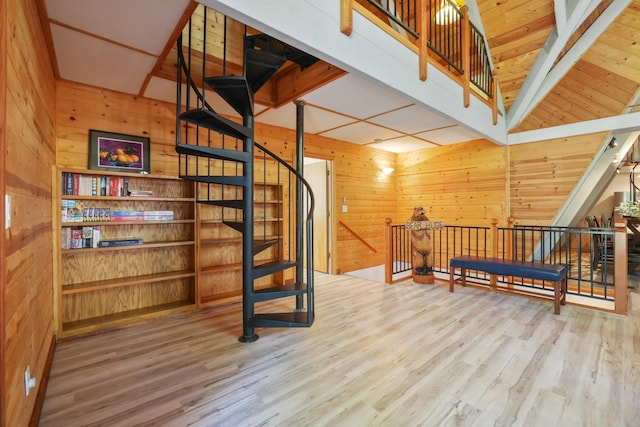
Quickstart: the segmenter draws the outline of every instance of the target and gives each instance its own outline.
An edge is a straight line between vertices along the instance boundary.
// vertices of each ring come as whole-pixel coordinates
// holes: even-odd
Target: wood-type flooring
[[[90,337],[58,343],[39,425],[44,426],[299,426],[640,426],[640,294],[632,290],[628,317],[567,305],[555,316],[552,302],[467,287],[449,294],[447,282],[439,280],[433,285],[419,285],[407,280],[390,286],[353,276],[316,274],[316,323],[309,329],[259,329],[260,339],[248,345],[236,341],[242,330],[240,304],[234,303],[186,315],[179,315]]]

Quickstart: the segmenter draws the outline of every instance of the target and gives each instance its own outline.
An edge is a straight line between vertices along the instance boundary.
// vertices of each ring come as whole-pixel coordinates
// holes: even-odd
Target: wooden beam
[[[8,25],[6,12],[7,8],[7,0],[0,0],[0,152],[3,153],[0,163],[0,223],[4,231],[5,223],[5,196],[6,192],[5,183],[6,142],[5,138],[6,130],[6,103],[7,81],[7,37]],[[6,398],[5,375],[6,370],[5,363],[5,291],[7,280],[6,276],[5,255],[5,238],[3,232],[3,237],[0,241],[0,373],[0,426],[6,426]]]
[[[277,108],[299,98],[305,94],[322,86],[346,74],[344,70],[322,61],[319,61],[303,71],[299,66],[294,64],[273,77],[273,84],[271,92],[271,105]]]
[[[463,73],[461,77],[461,81],[463,88],[463,104],[465,108],[468,108],[470,104],[470,42],[471,32],[468,11],[468,7],[464,5],[461,9],[462,17],[461,27],[462,65]]]
[[[349,37],[351,35],[353,28],[353,0],[341,0],[340,28],[340,31]]]
[[[595,133],[599,132],[618,131],[623,132],[640,131],[640,112],[631,113],[608,117],[582,122],[516,133],[508,135],[508,145],[513,145],[540,141]]]
[[[618,16],[629,4],[632,0],[614,0],[582,36],[550,71],[535,93],[531,94],[531,98],[529,110],[523,113],[522,119],[543,99],[544,99],[557,84],[574,66],[591,46]],[[508,129],[512,129],[516,126],[511,126],[508,121]]]
[[[161,53],[158,57],[154,66],[151,71],[146,77],[140,89],[139,93],[140,97],[144,94],[152,77],[156,75],[162,67],[170,52],[176,48],[176,41],[193,14],[199,4],[194,1],[190,1],[173,31]],[[51,54],[52,59],[56,57]],[[57,78],[60,74],[56,74]]]
[[[418,43],[419,53],[418,57],[419,63],[419,79],[423,81],[427,80],[427,66],[429,54],[429,50],[427,46],[427,35],[430,30],[430,23],[427,18],[426,9],[426,0],[419,0],[418,4],[417,19],[419,26],[419,34]]]
[[[615,301],[615,313],[627,315],[628,310],[628,291],[627,287],[628,281],[628,263],[627,246],[628,242],[627,225],[627,221],[623,217],[615,220],[614,246],[615,250],[614,263],[614,279]]]

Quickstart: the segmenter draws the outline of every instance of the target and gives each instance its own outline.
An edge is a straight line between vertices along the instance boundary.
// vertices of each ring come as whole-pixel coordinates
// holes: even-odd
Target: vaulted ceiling
[[[478,0],[466,2],[479,16],[493,62],[509,131],[513,133],[569,124],[576,124],[604,117],[621,116],[635,112],[640,84],[640,0],[569,1],[563,0]],[[38,0],[41,10],[43,26],[50,39],[50,47],[58,77],[105,88],[173,102],[175,98],[175,82],[172,78],[172,68],[176,58],[171,53],[174,41],[197,4],[186,0],[109,0]],[[473,130],[420,106],[383,86],[351,74],[343,75],[334,69],[323,85],[303,91],[307,103],[305,123],[308,132],[397,152],[462,142],[480,138]],[[295,116],[292,103],[277,105],[264,99],[257,109],[257,120],[284,127],[295,127]]]

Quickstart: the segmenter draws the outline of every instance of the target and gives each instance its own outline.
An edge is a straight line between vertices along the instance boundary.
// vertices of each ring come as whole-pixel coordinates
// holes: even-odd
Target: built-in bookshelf
[[[199,255],[198,294],[198,305],[202,307],[227,298],[240,296],[242,292],[242,233],[223,223],[225,221],[233,222],[242,220],[242,211],[203,204],[198,204]],[[283,236],[287,233],[284,227],[282,215],[283,209],[283,192],[281,184],[257,183],[254,186],[254,240],[259,241],[269,241],[273,243],[255,256],[255,263],[267,262],[278,258],[278,254],[285,250],[283,246]],[[259,280],[254,284],[257,288],[271,286],[275,277],[268,276]],[[226,190],[230,193],[223,197],[230,200],[235,197],[232,190]]]
[[[57,181],[60,185],[55,216],[57,220],[56,323],[58,337],[64,337],[93,332],[175,312],[195,309],[196,279],[196,218],[194,184],[176,177],[87,170],[58,170]]]

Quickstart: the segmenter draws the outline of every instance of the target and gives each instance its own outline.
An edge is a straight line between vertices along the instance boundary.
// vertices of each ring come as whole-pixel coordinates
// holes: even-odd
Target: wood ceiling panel
[[[513,132],[517,132],[574,123],[612,116],[624,113],[628,105],[640,88],[640,21],[638,17],[640,10],[640,0],[635,0],[604,32],[573,67]],[[507,90],[503,90],[506,107],[510,106],[509,97],[517,95],[516,82],[509,74],[519,73],[526,62],[517,63],[504,60],[499,62],[500,67],[498,77],[501,89],[504,83],[502,76],[507,76]],[[583,34],[612,1],[604,0],[585,24],[581,26],[577,33]],[[577,36],[572,38],[569,45],[573,44]]]
[[[491,0],[478,0],[478,8],[483,21],[483,25],[496,72],[497,79],[503,99],[504,104],[507,109],[511,106],[527,75],[555,24],[555,18],[552,0],[511,0],[507,1]]]

